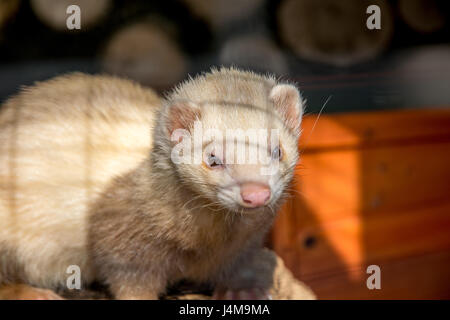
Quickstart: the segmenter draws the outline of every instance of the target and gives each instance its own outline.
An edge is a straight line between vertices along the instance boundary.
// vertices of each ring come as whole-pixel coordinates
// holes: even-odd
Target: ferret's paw
[[[22,290],[18,296],[17,295],[17,300],[64,300],[63,298],[51,290],[36,288],[30,287],[25,290]]]
[[[1,286],[0,289],[0,300],[64,300],[63,298],[51,290],[38,288],[23,284],[9,284],[11,285]]]
[[[237,290],[216,291],[213,296],[213,300],[272,300],[271,294],[267,291],[261,289],[253,288],[255,289]]]

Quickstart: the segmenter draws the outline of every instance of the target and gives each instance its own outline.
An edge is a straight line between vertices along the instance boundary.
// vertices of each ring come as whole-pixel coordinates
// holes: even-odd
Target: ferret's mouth
[[[237,213],[242,213],[246,214],[246,213],[250,214],[254,214],[264,212],[269,210],[270,209],[269,204],[263,205],[264,206],[252,207],[248,207],[237,204],[237,210],[233,210]]]

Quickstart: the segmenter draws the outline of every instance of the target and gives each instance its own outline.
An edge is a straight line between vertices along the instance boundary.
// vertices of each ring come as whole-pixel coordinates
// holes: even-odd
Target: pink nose
[[[262,206],[266,204],[270,198],[271,193],[270,189],[267,185],[255,183],[244,183],[241,187],[240,191],[244,206],[254,208]]]

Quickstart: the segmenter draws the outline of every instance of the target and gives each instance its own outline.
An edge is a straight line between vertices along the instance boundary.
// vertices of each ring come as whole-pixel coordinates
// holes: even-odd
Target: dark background
[[[450,30],[448,1],[425,1],[436,7],[445,21],[444,26],[433,32],[420,32],[410,27],[402,18],[398,11],[398,1],[387,1],[391,7],[394,24],[393,34],[388,46],[377,56],[358,63],[341,66],[305,59],[297,54],[283,41],[277,18],[277,12],[284,1],[261,1],[261,5],[243,18],[237,18],[219,28],[214,28],[209,20],[199,16],[184,2],[175,0],[161,1],[114,1],[96,25],[84,27],[79,31],[64,30],[60,31],[50,28],[35,14],[29,1],[22,0],[15,12],[0,28],[0,102],[18,91],[21,86],[68,72],[77,71],[92,73],[105,72],[101,61],[106,42],[118,31],[129,24],[151,15],[160,17],[171,24],[171,39],[175,41],[189,65],[180,79],[208,70],[212,66],[223,64],[219,57],[222,46],[227,40],[241,34],[259,34],[273,41],[286,66],[282,73],[277,75],[297,82],[308,102],[308,112],[319,112],[327,98],[332,97],[323,112],[428,107],[441,107],[450,105]],[[267,58],[267,69],[264,62],[250,68],[260,71],[274,71]],[[248,67],[248,63],[238,57],[231,61],[236,66]],[[156,86],[161,93],[177,83],[178,79],[166,87]],[[255,47],[255,59],[258,59],[259,49]],[[229,5],[236,5],[237,1],[231,1]],[[142,82],[152,87],[151,82]],[[329,1],[325,1],[323,5],[329,5]],[[329,28],[339,28],[332,24]]]

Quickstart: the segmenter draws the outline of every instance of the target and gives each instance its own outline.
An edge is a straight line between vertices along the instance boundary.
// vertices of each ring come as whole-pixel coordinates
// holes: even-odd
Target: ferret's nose
[[[259,207],[265,205],[269,201],[271,194],[269,186],[264,184],[252,183],[246,183],[241,185],[240,192],[243,203],[243,205],[250,208],[254,208]]]

